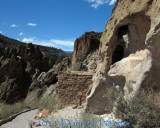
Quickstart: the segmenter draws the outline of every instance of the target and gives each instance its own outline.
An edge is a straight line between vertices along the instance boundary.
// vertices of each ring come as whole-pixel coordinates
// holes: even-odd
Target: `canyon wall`
[[[160,32],[160,0],[118,0],[113,10],[112,15],[107,24],[101,38],[101,42],[99,50],[99,59],[98,61],[95,75],[93,77],[93,85],[91,93],[87,97],[87,102],[86,111],[94,107],[96,113],[102,113],[106,112],[109,101],[104,96],[106,92],[107,87],[117,87],[121,88],[124,92],[124,96],[126,100],[130,100],[137,95],[140,89],[152,89],[155,91],[160,91],[160,85],[158,84],[160,81],[160,65]]]
[[[98,57],[98,51],[100,43],[100,38],[102,34],[103,33],[99,33],[91,31],[92,32],[87,32],[85,33],[80,37],[76,39],[74,45],[74,49],[71,60],[72,64],[72,70],[80,71],[80,70],[82,71],[95,70],[97,65],[96,66],[96,62]]]
[[[28,45],[21,45],[16,48],[11,48],[13,49],[6,48],[4,52],[4,53],[0,59],[0,101],[4,101],[8,103],[13,103],[17,101],[25,98],[27,94],[28,89],[32,81],[32,76],[37,72],[41,73],[39,72],[48,71],[49,69],[48,59],[47,57],[43,55],[38,46],[35,46],[31,44],[26,44]]]

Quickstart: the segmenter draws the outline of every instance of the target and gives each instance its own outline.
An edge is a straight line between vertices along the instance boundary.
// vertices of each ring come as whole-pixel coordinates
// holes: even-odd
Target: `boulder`
[[[25,98],[25,102],[27,103],[33,101],[35,99],[40,98],[44,96],[52,96],[50,95],[55,96],[57,93],[57,87],[56,83],[58,82],[57,73],[56,75],[52,69],[50,70],[49,71],[45,73],[46,72],[42,72],[38,77],[33,80],[29,88],[27,93],[27,97]]]

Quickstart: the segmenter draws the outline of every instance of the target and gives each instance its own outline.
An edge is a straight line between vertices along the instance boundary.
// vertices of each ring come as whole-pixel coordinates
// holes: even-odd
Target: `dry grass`
[[[49,97],[40,98],[42,99],[37,99],[27,104],[22,102],[20,102],[13,104],[0,103],[0,119],[5,119],[12,115],[20,112],[24,110],[29,108],[33,108],[37,107],[40,110],[45,109],[49,109],[50,113],[53,109],[54,110],[60,109],[61,105],[61,101],[56,97],[55,97],[47,96]]]
[[[114,88],[111,92],[111,87],[109,93],[107,95],[108,100],[113,104],[116,100],[117,101],[117,105],[116,109],[115,114],[117,118],[122,119],[122,121],[129,122],[130,122],[132,127],[137,128],[159,128],[160,126],[160,92],[159,94],[152,91],[141,90],[137,96],[135,97],[130,101],[125,101],[124,99],[124,95],[122,91],[115,91],[115,89]],[[113,105],[110,107],[113,108]]]
[[[28,106],[32,107],[36,107],[40,110],[44,109],[48,109],[51,113],[52,110],[57,110],[61,108],[61,103],[60,99],[57,98],[59,97],[46,96],[48,97],[39,98],[41,99],[36,99],[29,103]]]
[[[24,103],[20,102],[14,104],[10,104],[0,103],[0,119],[5,119],[12,115],[22,111],[25,109],[27,109],[27,107]]]

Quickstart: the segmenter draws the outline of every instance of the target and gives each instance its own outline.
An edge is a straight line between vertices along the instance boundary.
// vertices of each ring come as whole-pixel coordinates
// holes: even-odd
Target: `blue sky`
[[[1,14],[0,23],[0,33],[11,38],[26,42],[31,42],[36,44],[60,48],[64,50],[72,51],[73,49],[75,39],[79,37],[86,32],[92,31],[101,32],[103,31],[107,21],[110,18],[112,10],[116,1],[117,0],[0,0],[0,16]]]

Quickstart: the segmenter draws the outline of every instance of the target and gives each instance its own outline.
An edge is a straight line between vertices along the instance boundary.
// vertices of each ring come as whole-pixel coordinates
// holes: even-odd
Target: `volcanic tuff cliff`
[[[87,98],[87,104],[86,108],[89,109],[95,108],[95,112],[100,113],[104,113],[107,105],[110,102],[103,96],[106,92],[106,87],[111,87],[118,86],[124,90],[126,100],[130,100],[137,95],[138,91],[142,88],[151,88],[156,91],[160,91],[159,81],[160,83],[160,72],[158,72],[160,69],[160,23],[160,0],[117,0],[116,6],[113,10],[112,15],[107,24],[101,38],[101,42],[99,52],[99,59],[97,65],[96,73],[93,77],[93,86],[91,92]]]
[[[75,40],[74,46],[74,50],[72,56],[72,69],[75,70],[79,71],[80,70],[87,70],[85,71],[92,69],[94,70],[96,67],[96,61],[98,57],[98,51],[100,43],[100,38],[102,34],[103,33],[99,33],[92,31],[91,32],[87,32],[85,33],[80,37]]]

